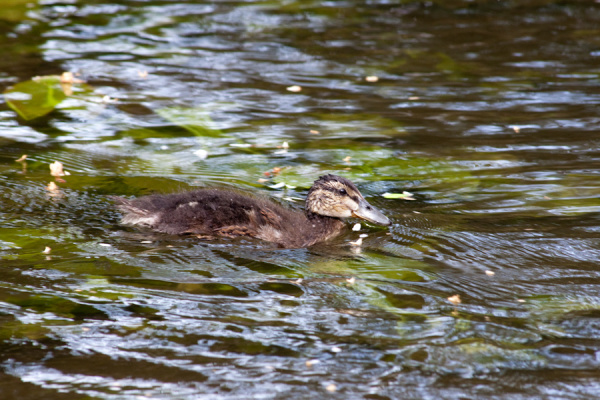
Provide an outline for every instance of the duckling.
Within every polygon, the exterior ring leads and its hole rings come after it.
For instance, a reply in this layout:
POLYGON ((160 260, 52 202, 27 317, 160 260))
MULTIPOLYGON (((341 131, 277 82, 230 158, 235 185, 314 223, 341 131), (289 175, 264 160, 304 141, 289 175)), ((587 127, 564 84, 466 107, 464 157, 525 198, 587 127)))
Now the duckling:
POLYGON ((248 236, 275 243, 281 248, 302 248, 328 240, 340 234, 345 225, 340 218, 357 217, 382 226, 390 225, 390 220, 378 210, 367 202, 353 183, 347 179, 336 175, 328 174, 317 179, 307 194, 304 213, 285 208, 266 199, 252 197, 229 190, 203 189, 187 192, 164 195, 157 194, 131 200, 119 197, 113 197, 117 208, 124 213, 122 224, 145 226, 157 231, 172 234, 193 234, 201 238, 248 236))

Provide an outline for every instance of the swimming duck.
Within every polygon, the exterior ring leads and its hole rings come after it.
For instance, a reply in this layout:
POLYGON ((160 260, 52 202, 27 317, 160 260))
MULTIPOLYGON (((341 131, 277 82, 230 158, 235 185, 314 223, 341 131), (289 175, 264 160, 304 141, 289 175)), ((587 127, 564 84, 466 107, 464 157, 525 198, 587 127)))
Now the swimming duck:
POLYGON ((122 224, 145 226, 157 231, 172 234, 193 234, 203 238, 248 236, 276 243, 279 247, 290 248, 307 247, 319 242, 325 241, 338 235, 345 225, 340 218, 356 217, 383 226, 390 225, 390 220, 367 202, 353 183, 347 179, 336 175, 327 174, 315 181, 306 198, 305 213, 291 210, 274 203, 266 199, 253 197, 229 190, 207 189, 164 195, 151 195, 131 200, 119 197, 113 197, 117 208, 124 213, 122 224))

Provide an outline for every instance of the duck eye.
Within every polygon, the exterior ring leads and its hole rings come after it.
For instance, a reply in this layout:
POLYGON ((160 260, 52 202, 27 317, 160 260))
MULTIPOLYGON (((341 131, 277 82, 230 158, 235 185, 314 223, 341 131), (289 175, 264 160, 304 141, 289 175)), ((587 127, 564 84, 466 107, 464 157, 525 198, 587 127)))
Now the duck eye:
POLYGON ((339 194, 342 195, 347 195, 347 191, 343 188, 341 189, 339 189, 339 194))

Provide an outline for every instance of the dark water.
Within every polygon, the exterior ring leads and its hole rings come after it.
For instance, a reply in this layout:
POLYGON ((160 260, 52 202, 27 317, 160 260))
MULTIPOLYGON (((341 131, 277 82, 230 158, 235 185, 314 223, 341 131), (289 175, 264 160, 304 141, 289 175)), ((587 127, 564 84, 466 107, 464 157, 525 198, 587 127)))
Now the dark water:
POLYGON ((3 399, 317 399, 567 399, 600 398, 600 117, 600 4, 592 1, 215 1, 9 1, 0 9, 0 87, 9 94, 0 101, 0 267, 0 392, 3 399), (367 236, 359 249, 348 244, 359 236, 350 230, 335 241, 309 249, 281 250, 250 240, 204 242, 121 227, 108 195, 133 196, 207 186, 234 187, 261 193, 299 209, 312 180, 331 171, 354 180, 368 199, 394 221, 389 229, 362 226, 367 236), (44 115, 26 121, 7 105, 17 83, 70 70, 86 83, 44 115), (69 173, 50 191, 49 163, 60 160, 69 173), (382 193, 413 192, 416 201, 383 198, 382 193), (277 167, 283 170, 266 182, 257 181, 277 167), (295 188, 269 188, 282 181, 295 188), (299 84, 301 92, 286 90, 299 84))

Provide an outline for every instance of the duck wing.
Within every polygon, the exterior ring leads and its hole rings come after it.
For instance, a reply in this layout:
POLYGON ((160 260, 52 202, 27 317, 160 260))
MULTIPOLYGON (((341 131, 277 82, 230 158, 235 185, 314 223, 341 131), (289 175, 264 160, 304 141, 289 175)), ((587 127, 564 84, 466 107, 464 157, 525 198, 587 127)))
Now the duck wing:
POLYGON ((248 196, 233 191, 204 189, 195 191, 163 195, 152 195, 130 200, 119 197, 113 197, 117 207, 123 214, 122 224, 146 226, 165 233, 176 234, 218 235, 230 237, 241 236, 249 236, 262 238, 261 232, 266 225, 275 230, 281 229, 282 219, 280 213, 282 208, 267 200, 248 196))

